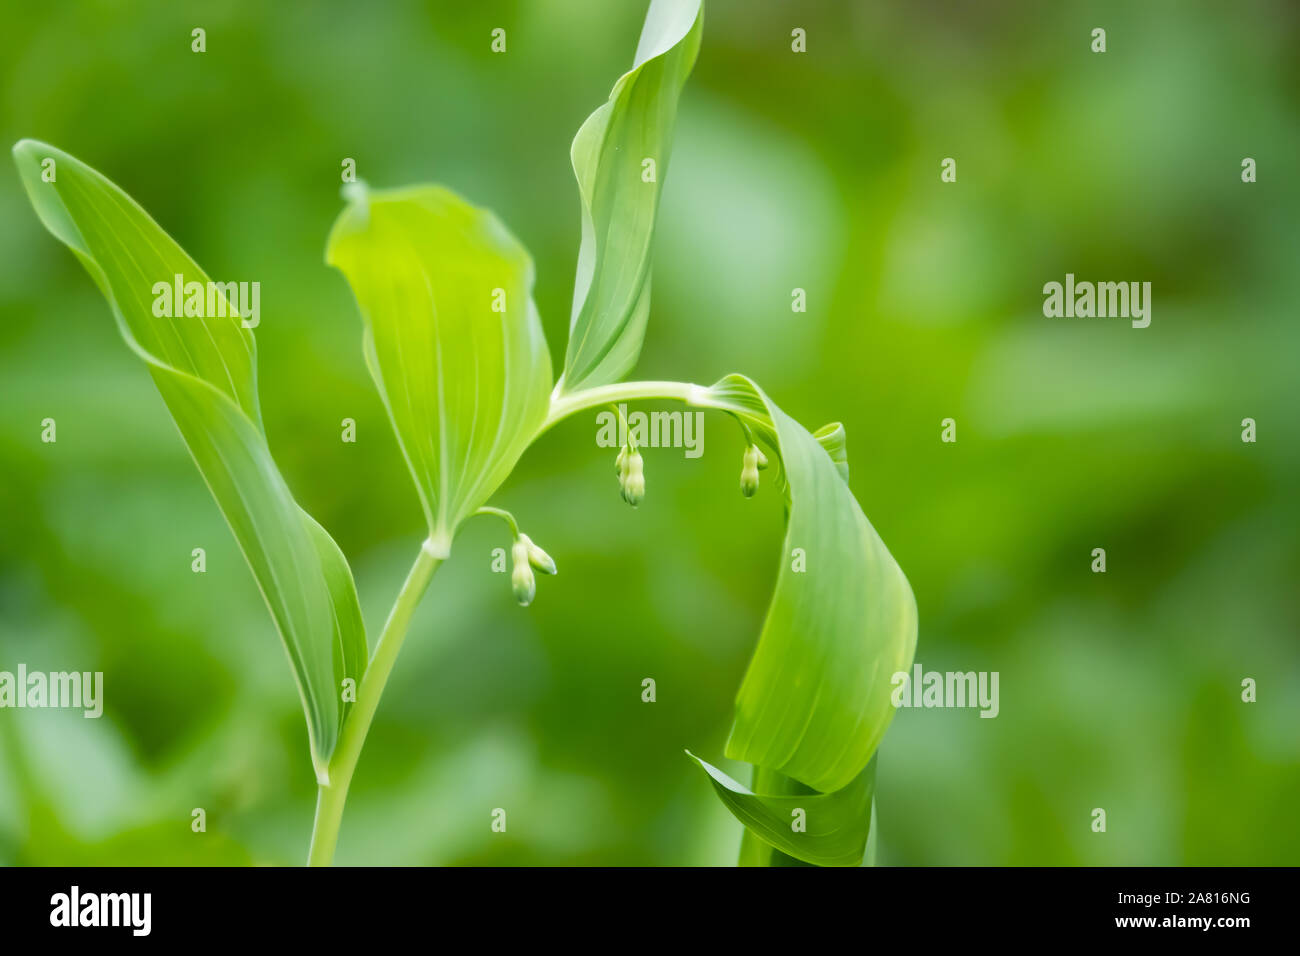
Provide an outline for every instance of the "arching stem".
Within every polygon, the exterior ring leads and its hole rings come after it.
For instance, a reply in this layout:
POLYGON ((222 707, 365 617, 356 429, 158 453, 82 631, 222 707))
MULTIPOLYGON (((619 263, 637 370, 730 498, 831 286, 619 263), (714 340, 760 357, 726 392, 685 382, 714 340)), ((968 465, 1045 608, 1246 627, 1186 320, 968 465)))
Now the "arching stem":
POLYGON ((538 432, 539 436, 560 421, 576 413, 603 405, 632 401, 661 400, 680 401, 693 406, 718 408, 722 406, 711 400, 711 391, 706 387, 694 384, 668 381, 642 381, 617 383, 584 390, 554 398, 547 417, 538 432))

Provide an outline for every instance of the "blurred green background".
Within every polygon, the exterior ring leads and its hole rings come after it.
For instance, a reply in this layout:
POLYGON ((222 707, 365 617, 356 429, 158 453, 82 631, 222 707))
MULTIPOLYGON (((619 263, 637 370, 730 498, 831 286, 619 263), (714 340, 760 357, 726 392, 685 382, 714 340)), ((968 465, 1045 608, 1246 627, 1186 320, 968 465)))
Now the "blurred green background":
MULTIPOLYGON (((883 743, 878 777, 882 864, 1300 864, 1300 518, 1297 425, 1300 13, 1292 2, 708 2, 702 52, 684 98, 658 234, 651 326, 637 377, 707 382, 743 370, 807 426, 846 422, 854 492, 912 581, 921 613, 917 660, 928 670, 999 671, 1002 712, 902 710, 883 743), (1153 324, 1043 318, 1041 286, 1064 277, 1153 282, 1153 324), (1094 26, 1108 29, 1108 53, 1089 52, 1094 26), (807 29, 808 53, 790 52, 791 28, 807 29), (958 183, 940 183, 942 158, 957 159, 958 183), (1108 573, 1090 573, 1092 548, 1107 549, 1108 573), (939 442, 944 417, 958 420, 958 443, 939 442), (1258 160, 1258 183, 1240 182, 1244 156, 1258 160), (1258 443, 1240 441, 1242 418, 1257 419, 1258 443), (808 312, 790 312, 792 288, 807 289, 808 312), (1258 680, 1258 703, 1240 701, 1244 677, 1258 680), (1108 811, 1107 833, 1090 830, 1094 807, 1108 811)), ((486 1, 478 3, 78 3, 10 6, 0 44, 0 140, 44 138, 90 163, 135 196, 214 278, 261 281, 260 384, 270 444, 300 503, 329 529, 353 563, 372 640, 423 534, 418 502, 360 355, 360 323, 344 279, 321 262, 346 156, 373 186, 436 180, 499 212, 537 259, 537 299, 554 357, 563 355, 580 221, 567 148, 575 130, 632 61, 644 2, 486 1), (342 418, 358 420, 358 443, 339 441, 342 418), (507 30, 508 53, 489 52, 494 27, 507 30), (207 29, 207 53, 190 52, 192 28, 207 29)), ((0 710, 0 863, 299 863, 305 858, 315 794, 303 719, 286 659, 252 579, 141 364, 126 349, 90 277, 37 223, 11 166, 0 178, 0 669, 103 670, 107 713, 0 710), (207 548, 207 574, 190 572, 191 548, 207 548), (58 420, 57 444, 39 442, 44 417, 58 420), (190 832, 194 807, 206 809, 207 833, 190 832)), ((775 578, 782 515, 769 485, 752 501, 737 494, 742 441, 727 419, 707 418, 703 459, 647 450, 648 499, 638 512, 624 505, 592 417, 572 420, 540 440, 492 503, 511 509, 561 566, 524 611, 489 562, 504 533, 496 521, 471 522, 425 600, 364 750, 341 833, 338 863, 731 864, 741 831, 681 751, 720 761, 732 704, 775 578), (507 833, 490 832, 494 807, 508 809, 507 833), (658 702, 641 703, 642 678, 657 680, 658 702)))

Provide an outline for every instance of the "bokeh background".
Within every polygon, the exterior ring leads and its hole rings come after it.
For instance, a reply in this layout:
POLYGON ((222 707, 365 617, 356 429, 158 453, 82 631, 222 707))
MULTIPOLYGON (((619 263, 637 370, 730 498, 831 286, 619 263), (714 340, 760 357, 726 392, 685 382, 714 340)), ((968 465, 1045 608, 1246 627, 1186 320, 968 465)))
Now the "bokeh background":
MULTIPOLYGON (((652 322, 637 377, 706 382, 744 370, 805 425, 846 422, 855 494, 910 578, 921 610, 917 660, 928 670, 999 671, 1002 713, 991 721, 970 710, 902 710, 881 747, 879 861, 891 864, 1300 864, 1300 518, 1297 425, 1300 11, 1290 2, 708 2, 702 53, 684 98, 657 240, 652 322), (1064 276, 1154 283, 1153 324, 1043 318, 1041 286, 1064 276), (790 52, 791 28, 807 29, 808 53, 790 52), (940 183, 942 158, 957 159, 958 183, 940 183), (1090 573, 1092 548, 1107 549, 1108 572, 1090 573), (1089 52, 1095 26, 1109 31, 1105 55, 1089 52), (957 419, 958 443, 939 442, 944 417, 957 419), (1257 419, 1258 443, 1240 441, 1242 418, 1257 419), (1245 156, 1258 160, 1258 183, 1240 182, 1245 156), (807 289, 808 312, 791 313, 792 288, 807 289), (1244 677, 1258 681, 1258 702, 1240 701, 1244 677), (1090 830, 1095 807, 1108 811, 1107 833, 1090 830)), ((557 362, 565 343, 580 218, 567 150, 574 131, 632 61, 644 2, 487 0, 477 3, 83 3, 10 5, 0 43, 0 141, 44 138, 92 164, 137 198, 214 277, 261 281, 260 382, 269 442, 299 501, 331 531, 353 563, 370 632, 374 635, 421 539, 420 509, 360 355, 360 323, 344 279, 321 262, 346 156, 377 187, 435 179, 496 210, 535 254, 538 303, 557 362), (358 443, 339 441, 343 417, 358 420, 358 443), (507 29, 508 54, 489 52, 494 27, 507 29), (193 27, 207 29, 207 53, 189 51, 193 27)), ((315 797, 301 710, 289 669, 255 585, 141 364, 127 351, 90 277, 38 224, 11 166, 0 178, 0 669, 103 670, 107 713, 0 710, 0 863, 301 863, 315 797), (207 574, 190 572, 190 550, 207 548, 207 574), (57 444, 39 442, 44 417, 58 420, 57 444), (207 810, 207 833, 190 832, 194 807, 207 810)), ((636 513, 624 505, 593 420, 574 419, 541 439, 497 497, 561 566, 524 611, 489 562, 504 533, 495 521, 470 523, 425 600, 370 735, 343 823, 340 864, 730 864, 741 833, 682 749, 720 760, 732 704, 776 575, 782 515, 770 487, 750 501, 736 493, 742 443, 728 419, 707 419, 703 458, 647 451, 648 499, 636 513), (493 807, 508 808, 507 834, 489 831, 493 807), (641 703, 642 678, 656 678, 658 703, 641 703)))

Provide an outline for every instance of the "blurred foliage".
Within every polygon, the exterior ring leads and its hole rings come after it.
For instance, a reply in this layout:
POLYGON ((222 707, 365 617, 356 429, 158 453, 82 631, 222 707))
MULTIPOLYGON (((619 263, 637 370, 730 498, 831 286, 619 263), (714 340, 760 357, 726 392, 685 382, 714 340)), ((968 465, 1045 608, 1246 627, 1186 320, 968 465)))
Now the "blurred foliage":
MULTIPOLYGON (((927 670, 999 670, 1002 712, 902 710, 880 750, 878 792, 880 863, 1300 863, 1300 534, 1295 235, 1300 206, 1300 10, 1285 0, 1171 3, 759 2, 712 0, 699 61, 684 97, 657 242, 651 326, 637 377, 708 381, 743 370, 804 423, 846 422, 854 492, 911 580, 921 612, 918 660, 927 670), (1153 324, 1043 319, 1041 286, 1064 276, 1154 282, 1153 324), (939 160, 957 158, 958 183, 939 183, 939 160), (959 443, 940 444, 939 421, 957 419, 959 443), (1093 26, 1108 29, 1108 53, 1088 51, 1093 26), (1259 183, 1240 183, 1242 157, 1259 161, 1259 183), (808 54, 790 53, 792 27, 808 30, 808 54), (1107 548, 1107 574, 1089 572, 1091 548, 1107 548), (791 288, 808 290, 808 313, 790 313, 791 288), (1259 421, 1259 443, 1240 442, 1242 418, 1259 421), (1108 833, 1091 833, 1091 808, 1107 809, 1108 833), (1242 678, 1258 680, 1258 703, 1240 702, 1242 678)), ((436 180, 495 210, 532 251, 551 356, 563 355, 580 221, 567 150, 574 131, 630 62, 644 4, 489 0, 475 4, 74 3, 10 8, 0 46, 0 135, 51 141, 101 170, 139 200, 215 278, 262 282, 259 376, 270 445, 297 496, 353 560, 369 631, 375 633, 422 536, 419 505, 361 358, 359 320, 343 278, 321 262, 345 156, 375 187, 436 180), (492 28, 507 29, 508 54, 489 52, 492 28), (357 444, 338 440, 343 417, 358 420, 357 444), (207 29, 207 53, 189 51, 193 27, 207 29)), ((0 710, 0 863, 296 863, 305 858, 315 788, 294 684, 253 581, 144 371, 121 344, 105 304, 72 256, 43 233, 13 172, 0 177, 0 669, 104 670, 107 713, 0 710), (208 573, 190 573, 190 550, 207 548, 208 573), (58 420, 57 444, 39 442, 44 417, 58 420), (192 808, 207 810, 207 834, 190 832, 192 808)), ((489 564, 503 533, 491 520, 469 526, 424 602, 363 754, 340 839, 339 863, 733 863, 740 831, 682 751, 716 760, 775 575, 781 515, 769 488, 748 502, 735 491, 743 441, 726 419, 708 418, 702 459, 647 449, 648 499, 636 513, 623 504, 593 421, 572 420, 541 439, 497 497, 561 566, 525 611, 489 564), (489 831, 493 807, 508 809, 508 833, 489 831), (658 703, 641 703, 642 678, 656 678, 658 703)))

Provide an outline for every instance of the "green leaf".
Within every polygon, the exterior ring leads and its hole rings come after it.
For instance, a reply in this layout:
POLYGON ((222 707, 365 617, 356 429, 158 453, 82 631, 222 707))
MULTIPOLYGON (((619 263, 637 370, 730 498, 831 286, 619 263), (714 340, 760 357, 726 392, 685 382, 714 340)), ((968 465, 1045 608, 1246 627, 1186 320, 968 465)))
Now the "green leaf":
POLYGON ((13 150, 27 194, 46 228, 78 257, 107 299, 126 343, 146 364, 191 453, 248 562, 286 648, 302 698, 317 777, 323 779, 349 707, 342 700, 342 681, 348 677, 359 683, 366 665, 366 643, 353 577, 339 549, 325 531, 297 505, 271 457, 262 428, 256 386, 254 337, 223 292, 213 298, 211 316, 155 316, 156 295, 178 275, 207 289, 208 277, 143 209, 106 178, 68 154, 38 141, 22 140, 13 150), (53 182, 41 175, 47 167, 53 172, 53 182))
POLYGON ((632 69, 618 80, 607 102, 593 112, 576 134, 570 151, 582 202, 582 230, 569 339, 561 388, 567 393, 621 379, 636 363, 642 345, 650 304, 651 247, 660 194, 667 169, 678 98, 698 54, 703 20, 703 0, 651 0, 632 69), (646 160, 654 161, 653 181, 647 182, 646 160))
POLYGON ((737 413, 778 456, 787 500, 787 527, 776 586, 759 641, 736 700, 734 722, 725 755, 782 773, 825 794, 839 791, 856 778, 873 755, 893 716, 891 676, 910 668, 917 635, 917 608, 909 583, 851 493, 839 467, 845 459, 842 429, 820 430, 839 460, 833 460, 821 441, 784 413, 749 379, 732 374, 708 389, 705 404, 737 413))
MULTIPOLYGON (((752 829, 744 828, 738 861, 738 867, 805 867, 814 865, 783 853, 758 835, 752 829)), ((814 790, 780 773, 756 766, 753 770, 750 788, 752 793, 777 796, 817 794, 814 790)))
POLYGON ((484 503, 509 474, 546 416, 552 380, 550 360, 539 317, 531 297, 534 273, 528 253, 494 215, 435 185, 369 193, 360 191, 336 221, 328 242, 326 260, 346 274, 364 319, 364 353, 419 491, 435 552, 445 558, 458 525, 484 503))
MULTIPOLYGON (((753 834, 770 847, 797 860, 821 866, 858 866, 863 862, 872 816, 876 762, 873 758, 845 787, 830 793, 754 793, 714 766, 689 754, 709 776, 711 784, 724 804, 745 826, 748 834, 753 834), (797 820, 802 820, 803 830, 795 830, 797 820)), ((770 851, 765 854, 762 847, 748 841, 741 860, 742 865, 770 865, 773 861, 770 851)))
POLYGON ((847 447, 846 430, 842 423, 834 422, 823 426, 813 433, 813 437, 819 442, 831 458, 843 480, 848 484, 849 478, 849 468, 847 454, 847 447))

